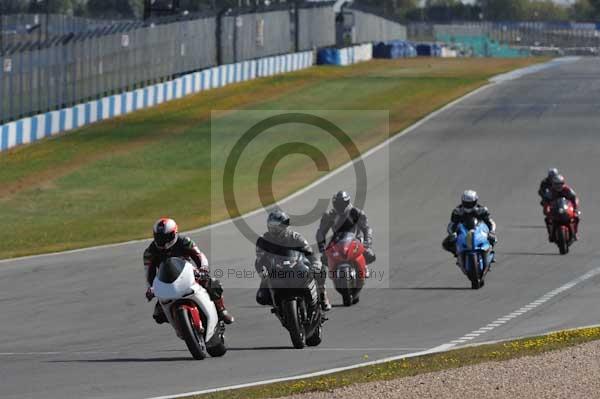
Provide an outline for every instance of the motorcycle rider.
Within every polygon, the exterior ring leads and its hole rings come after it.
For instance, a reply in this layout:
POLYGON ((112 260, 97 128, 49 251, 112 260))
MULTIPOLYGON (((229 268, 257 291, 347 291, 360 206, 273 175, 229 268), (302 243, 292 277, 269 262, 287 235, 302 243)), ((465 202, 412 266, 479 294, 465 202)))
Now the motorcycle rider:
MULTIPOLYGON (((143 257, 147 285, 146 298, 150 301, 154 296, 152 285, 158 269, 163 261, 171 257, 178 257, 194 263, 197 268, 195 272, 197 280, 207 291, 216 308, 220 320, 227 324, 231 324, 235 319, 225 308, 223 297, 223 289, 220 281, 209 276, 209 270, 208 261, 206 257, 189 237, 179 235, 177 223, 171 218, 161 218, 153 225, 153 232, 154 240, 144 252, 143 257)), ((154 310, 153 317, 159 325, 168 321, 161 306, 157 303, 154 310)))
POLYGON ((552 179, 560 174, 557 168, 550 168, 547 175, 541 182, 538 190, 538 194, 541 198, 541 204, 544 208, 548 205, 551 194, 552 184, 552 179))
MULTIPOLYGON (((352 205, 350 195, 344 191, 338 191, 332 198, 332 209, 322 215, 319 227, 316 234, 316 238, 319 248, 324 266, 327 267, 327 259, 324 253, 326 249, 326 236, 330 229, 333 233, 332 240, 340 233, 351 232, 355 234, 362 239, 365 250, 364 255, 367 265, 372 263, 377 259, 372 247, 373 232, 368 223, 368 218, 364 211, 363 211, 352 205)), ((370 275, 367 268, 367 276, 370 275)))
POLYGON ((463 192, 460 205, 455 208, 452 213, 450 222, 447 228, 448 235, 444 240, 442 245, 445 250, 451 253, 456 257, 456 250, 457 230, 459 225, 464 222, 469 217, 475 217, 485 223, 489 229, 488 239, 493 248, 497 241, 495 230, 496 230, 496 224, 490 215, 488 208, 478 204, 479 197, 475 191, 471 190, 467 190, 463 192))
POLYGON ((574 190, 566 184, 564 176, 560 175, 553 176, 551 183, 550 197, 545 207, 545 212, 546 216, 545 220, 550 242, 553 242, 552 231, 552 220, 550 208, 552 202, 560 198, 565 198, 571 202, 572 202, 576 215, 574 225, 573 237, 576 242, 578 239, 578 226, 580 219, 581 212, 579 210, 579 200, 574 190))
MULTIPOLYGON (((303 253, 311 264, 311 269, 314 274, 317 285, 321 307, 325 311, 329 311, 331 307, 325 288, 325 282, 326 272, 323 270, 321 262, 318 260, 308 242, 300 233, 293 231, 290 227, 290 218, 286 213, 280 210, 277 210, 270 213, 267 220, 267 232, 257 240, 256 247, 256 258, 255 267, 257 271, 262 277, 264 261, 264 257, 276 252, 278 248, 287 248, 296 250, 303 253)), ((267 283, 267 279, 263 277, 259 288, 256 295, 256 301, 262 305, 272 305, 272 300, 267 283)))

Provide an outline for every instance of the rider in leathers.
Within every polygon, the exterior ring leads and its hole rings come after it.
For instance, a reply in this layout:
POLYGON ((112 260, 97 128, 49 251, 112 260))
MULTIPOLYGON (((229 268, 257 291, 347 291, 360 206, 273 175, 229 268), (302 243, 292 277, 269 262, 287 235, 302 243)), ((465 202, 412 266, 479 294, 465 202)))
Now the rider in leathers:
POLYGON ((442 244, 443 248, 457 257, 456 250, 457 231, 459 224, 464 223, 467 217, 475 217, 485 223, 489 229, 488 239, 491 245, 494 246, 497 240, 495 232, 496 228, 496 224, 490 215, 489 209, 478 204, 478 196, 476 192, 472 190, 466 190, 462 196, 461 204, 454 209, 452 213, 450 222, 447 228, 448 235, 442 244))
MULTIPOLYGON (((299 233, 294 231, 289 228, 290 220, 288 215, 284 212, 278 210, 270 213, 267 222, 268 231, 256 241, 256 258, 255 267, 259 275, 263 276, 263 267, 266 261, 265 256, 269 256, 270 253, 277 253, 279 248, 284 248, 296 250, 303 253, 311 264, 312 271, 314 274, 318 289, 321 308, 326 311, 330 310, 331 306, 328 299, 325 288, 325 283, 326 271, 323 270, 322 265, 315 255, 307 240, 299 233)), ((256 295, 256 301, 262 305, 272 305, 272 299, 267 284, 267 279, 262 277, 261 283, 256 295)))
MULTIPOLYGON (((206 289, 217 310, 219 318, 227 324, 231 324, 235 320, 225 307, 223 297, 223 290, 220 280, 209 277, 209 270, 208 261, 206 257, 189 237, 179 236, 177 225, 173 219, 161 218, 155 224, 153 229, 154 240, 144 252, 143 257, 147 284, 146 299, 151 300, 154 296, 152 285, 158 269, 163 261, 171 257, 179 257, 191 262, 196 266, 195 274, 198 282, 206 289)), ((167 319, 160 304, 156 303, 153 315, 154 320, 159 324, 166 323, 167 319)))
MULTIPOLYGON (((332 197, 332 209, 322 215, 319 227, 316 234, 316 239, 321 253, 324 253, 326 249, 326 237, 330 229, 333 233, 332 240, 340 233, 349 232, 356 234, 358 238, 362 238, 365 249, 364 255, 367 265, 372 263, 377 259, 372 248, 373 234, 372 230, 368 223, 368 219, 365 212, 352 205, 350 195, 344 191, 339 191, 332 197)), ((323 254, 322 258, 323 265, 327 267, 327 258, 323 254)))
POLYGON ((553 229, 552 224, 551 205, 554 200, 561 198, 565 198, 572 203, 576 214, 573 229, 573 236, 576 242, 578 239, 578 229, 581 213, 579 209, 579 198, 573 189, 565 183, 565 178, 561 175, 557 175, 552 178, 551 185, 550 195, 544 207, 544 213, 546 216, 545 220, 548 233, 548 238, 550 242, 554 241, 552 233, 553 229))
POLYGON ((541 182, 538 190, 538 194, 541 198, 541 205, 545 208, 549 204, 551 196, 552 184, 552 179, 559 175, 558 169, 554 168, 550 168, 547 175, 541 182))

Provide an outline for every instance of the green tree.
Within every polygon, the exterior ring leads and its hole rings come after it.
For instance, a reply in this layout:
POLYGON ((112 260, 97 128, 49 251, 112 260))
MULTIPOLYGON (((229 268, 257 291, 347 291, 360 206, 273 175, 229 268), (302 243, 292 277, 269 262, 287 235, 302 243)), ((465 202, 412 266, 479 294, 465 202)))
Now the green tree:
POLYGON ((502 20, 506 21, 515 20, 521 20, 525 19, 528 2, 527 0, 478 0, 478 5, 481 7, 484 19, 489 20, 502 20))
POLYGON ((595 13, 594 9, 589 0, 577 0, 572 6, 570 11, 571 15, 571 19, 579 21, 587 21, 592 19, 595 17, 595 13))
POLYGON ((550 0, 531 0, 527 6, 525 17, 524 19, 528 20, 551 21, 563 21, 569 19, 569 11, 568 7, 556 3, 550 0))
POLYGON ((96 17, 119 18, 132 18, 136 17, 136 11, 139 12, 140 5, 138 0, 130 1, 132 0, 89 0, 87 4, 87 10, 90 16, 96 17))

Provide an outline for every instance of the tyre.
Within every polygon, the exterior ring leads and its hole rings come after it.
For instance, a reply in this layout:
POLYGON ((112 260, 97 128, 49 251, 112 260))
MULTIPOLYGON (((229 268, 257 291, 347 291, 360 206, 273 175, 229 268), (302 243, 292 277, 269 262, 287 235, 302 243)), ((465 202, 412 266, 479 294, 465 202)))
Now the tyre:
POLYGON ((559 249, 559 254, 563 255, 567 254, 569 252, 568 235, 568 231, 566 227, 562 226, 558 232, 558 236, 557 245, 559 249))
POLYGON ((469 272, 468 276, 471 282, 471 289, 479 289, 481 286, 481 281, 479 276, 478 265, 479 264, 478 259, 478 254, 472 254, 467 258, 470 265, 469 272))
POLYGON ((342 295, 343 301, 343 305, 347 307, 352 305, 354 300, 354 299, 351 293, 350 294, 350 290, 345 290, 342 295))
POLYGON ((297 300, 295 299, 291 299, 284 302, 282 307, 284 317, 286 321, 286 326, 289 332, 294 348, 301 349, 305 347, 306 343, 306 339, 304 329, 300 321, 300 316, 298 311, 297 300))
POLYGON ((205 359, 208 355, 203 335, 198 332, 193 326, 188 312, 184 307, 179 307, 176 311, 175 315, 178 325, 178 327, 187 346, 194 359, 199 360, 205 359))
POLYGON ((223 335, 222 330, 220 333, 219 331, 220 337, 218 344, 208 347, 207 346, 207 351, 210 355, 212 357, 220 357, 224 355, 227 351, 227 350, 224 333, 223 335))
POLYGON ((318 346, 322 341, 322 333, 323 335, 322 327, 320 324, 319 327, 315 329, 315 330, 311 336, 306 339, 306 345, 309 346, 318 346))

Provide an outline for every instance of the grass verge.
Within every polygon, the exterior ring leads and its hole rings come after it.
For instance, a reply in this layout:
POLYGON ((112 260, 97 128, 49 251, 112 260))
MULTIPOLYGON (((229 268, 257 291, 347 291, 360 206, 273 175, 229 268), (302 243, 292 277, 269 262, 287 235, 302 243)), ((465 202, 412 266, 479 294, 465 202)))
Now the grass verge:
MULTIPOLYGON (((304 110, 389 111, 389 130, 374 121, 358 117, 346 122, 348 133, 361 152, 389 138, 388 132, 397 132, 451 101, 485 84, 491 76, 539 62, 546 59, 468 59, 460 60, 420 58, 394 61, 379 60, 344 68, 316 67, 303 71, 239 84, 198 94, 151 109, 101 123, 0 154, 0 215, 4 231, 11 231, 0 242, 0 258, 5 258, 72 249, 147 237, 153 221, 160 216, 169 215, 179 221, 181 229, 187 230, 228 218, 222 198, 211 189, 211 181, 219 178, 227 153, 213 150, 228 147, 234 138, 226 134, 211 137, 211 110, 227 110, 216 121, 234 130, 243 128, 244 119, 239 110, 304 110)), ((275 199, 281 198, 307 185, 328 172, 317 170, 309 157, 287 157, 277 163, 273 182, 275 199)), ((236 176, 236 193, 245 198, 240 213, 260 207, 258 192, 264 182, 258 178, 262 160, 273 147, 267 137, 256 141, 253 153, 239 168, 241 174, 236 176)), ((319 146, 326 152, 330 170, 348 161, 346 154, 333 147, 314 131, 302 130, 282 129, 292 140, 319 146)))
POLYGON ((185 399, 253 399, 274 398, 304 393, 320 391, 328 391, 338 388, 356 384, 395 379, 493 361, 502 361, 527 356, 534 356, 547 352, 566 348, 591 341, 600 340, 600 327, 593 327, 571 330, 567 330, 546 335, 498 343, 463 348, 441 353, 422 356, 353 369, 324 376, 228 391, 224 391, 201 395, 191 396, 185 399))

